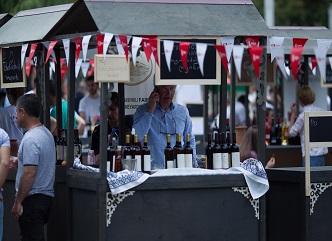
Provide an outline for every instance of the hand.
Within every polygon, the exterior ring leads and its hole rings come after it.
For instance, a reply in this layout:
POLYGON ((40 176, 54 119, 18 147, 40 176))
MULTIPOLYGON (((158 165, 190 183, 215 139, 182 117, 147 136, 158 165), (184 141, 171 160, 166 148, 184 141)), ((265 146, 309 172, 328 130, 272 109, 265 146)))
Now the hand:
POLYGON ((155 87, 155 88, 151 94, 150 95, 148 103, 148 107, 147 112, 152 113, 156 107, 156 106, 159 101, 159 93, 157 91, 157 87, 155 87))
POLYGON ((293 103, 290 107, 292 114, 296 114, 297 110, 297 107, 295 103, 293 103))
POLYGON ((265 167, 266 169, 271 168, 273 168, 275 165, 275 158, 273 155, 268 162, 265 167))
POLYGON ((15 202, 12 209, 12 214, 15 220, 19 220, 20 217, 23 213, 23 205, 22 207, 21 203, 19 203, 15 202))

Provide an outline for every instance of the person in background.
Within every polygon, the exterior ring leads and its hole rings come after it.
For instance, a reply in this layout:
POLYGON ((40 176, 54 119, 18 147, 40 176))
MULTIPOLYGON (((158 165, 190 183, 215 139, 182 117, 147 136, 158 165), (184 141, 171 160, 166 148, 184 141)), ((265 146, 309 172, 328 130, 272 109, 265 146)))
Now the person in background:
POLYGON ((2 240, 3 234, 3 226, 4 210, 3 195, 3 191, 2 187, 3 187, 6 180, 10 164, 10 139, 8 135, 4 130, 0 128, 0 240, 2 240))
MULTIPOLYGON (((119 133, 118 124, 119 126, 119 118, 118 114, 119 102, 119 96, 117 92, 111 92, 111 104, 109 105, 108 122, 108 144, 111 145, 112 139, 114 137, 116 137, 117 142, 118 141, 119 133)), ((92 134, 91 150, 94 150, 94 152, 96 156, 96 161, 97 165, 99 163, 99 159, 100 135, 100 125, 97 125, 94 130, 92 134)), ((125 115, 125 133, 130 135, 131 134, 133 122, 132 117, 127 115, 126 117, 125 115)))
POLYGON ((146 133, 148 137, 148 145, 152 147, 154 151, 151 151, 152 165, 156 165, 159 167, 164 167, 164 150, 167 144, 166 135, 171 134, 171 146, 174 146, 176 141, 176 134, 182 134, 182 146, 185 142, 186 138, 186 134, 190 134, 190 145, 193 149, 193 166, 197 168, 195 137, 192 131, 192 121, 187 108, 183 106, 173 102, 174 95, 176 89, 176 85, 165 85, 163 86, 156 86, 152 93, 150 94, 148 102, 138 107, 134 115, 134 126, 135 132, 138 136, 141 142, 146 133))
POLYGON ((24 88, 7 88, 7 93, 9 101, 11 105, 3 109, 0 113, 0 128, 4 129, 8 134, 11 141, 12 140, 17 140, 17 144, 19 145, 23 137, 23 131, 20 127, 19 129, 16 118, 16 102, 19 97, 23 95, 24 95, 24 88))
MULTIPOLYGON (((305 140, 304 133, 304 112, 319 111, 324 111, 324 110, 314 105, 313 105, 316 96, 314 92, 311 87, 307 86, 302 86, 297 92, 297 96, 299 103, 303 108, 303 112, 300 113, 298 117, 295 122, 297 110, 296 104, 292 104, 290 108, 291 110, 291 117, 289 125, 289 136, 294 137, 299 133, 300 135, 302 151, 302 166, 305 166, 305 149, 304 144, 305 140)), ((328 153, 327 147, 314 147, 310 149, 310 166, 324 166, 325 162, 324 155, 328 153)))
POLYGON ((54 188, 56 159, 54 139, 51 133, 39 120, 40 113, 39 104, 39 100, 35 94, 27 94, 20 97, 17 101, 16 109, 18 126, 27 130, 21 142, 18 152, 18 167, 15 184, 16 196, 12 210, 12 215, 19 223, 22 239, 23 240, 45 241, 44 226, 48 221, 52 205, 52 201, 54 196, 54 188))
POLYGON ((85 95, 86 91, 86 85, 84 81, 80 81, 79 85, 78 90, 75 95, 75 110, 78 114, 79 110, 79 104, 81 100, 85 95))
POLYGON ((95 122, 98 122, 100 114, 100 96, 98 92, 98 87, 99 89, 98 83, 94 82, 94 76, 92 75, 87 78, 88 95, 82 98, 79 104, 79 115, 83 118, 87 125, 88 124, 95 124, 95 122))
MULTIPOLYGON (((253 158, 257 159, 258 141, 258 127, 254 125, 248 128, 244 136, 240 145, 240 161, 242 162, 247 159, 252 158, 253 158)), ((271 168, 275 166, 275 158, 276 157, 272 156, 265 166, 266 169, 271 168)))

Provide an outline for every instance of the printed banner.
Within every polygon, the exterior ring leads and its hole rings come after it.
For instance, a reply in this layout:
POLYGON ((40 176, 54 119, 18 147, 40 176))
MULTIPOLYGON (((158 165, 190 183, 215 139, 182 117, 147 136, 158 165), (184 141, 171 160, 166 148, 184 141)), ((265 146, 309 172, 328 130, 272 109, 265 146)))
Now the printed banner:
POLYGON ((297 75, 299 62, 301 58, 302 53, 304 48, 302 47, 293 47, 291 51, 290 59, 291 63, 291 70, 295 81, 296 79, 297 81, 297 75))
POLYGON ((241 79, 241 68, 243 55, 244 49, 245 48, 241 45, 234 45, 233 50, 233 56, 234 62, 239 79, 241 79))
POLYGON ((78 58, 79 58, 82 45, 82 39, 79 37, 75 38, 74 39, 76 50, 76 54, 75 59, 77 63, 78 58))
POLYGON ((215 47, 217 50, 219 54, 219 55, 221 58, 222 63, 226 71, 229 72, 228 64, 227 59, 226 49, 225 46, 221 45, 215 45, 215 47))
POLYGON ((230 60, 231 54, 233 49, 235 36, 229 36, 225 37, 221 37, 221 42, 222 46, 226 47, 225 48, 227 59, 228 63, 230 60))
POLYGON ((86 35, 88 36, 84 36, 82 39, 82 48, 83 56, 83 60, 86 61, 86 57, 89 43, 91 36, 92 35, 86 35))
POLYGON ((180 54, 182 62, 182 64, 186 73, 190 70, 188 70, 187 62, 188 50, 190 43, 188 42, 182 42, 179 44, 180 50, 180 54))
POLYGON ((131 49, 132 53, 132 60, 135 67, 136 65, 136 58, 138 50, 140 47, 140 46, 142 39, 141 37, 133 37, 131 49))
POLYGON ((28 46, 28 44, 24 44, 22 45, 21 54, 21 68, 23 68, 24 61, 25 59, 26 53, 28 46))
POLYGON ((259 46, 257 47, 249 47, 249 49, 252 54, 251 53, 251 58, 253 65, 255 73, 257 77, 257 79, 260 79, 260 61, 263 50, 263 47, 259 47, 259 46))
POLYGON ((271 36, 273 37, 269 37, 270 48, 271 52, 271 64, 275 58, 276 57, 279 50, 282 46, 284 39, 284 37, 277 37, 271 36))
POLYGON ((169 72, 171 72, 171 58, 173 50, 174 45, 174 41, 169 40, 165 40, 163 41, 164 47, 164 49, 166 61, 168 68, 169 72))
POLYGON ((196 43, 196 49, 198 61, 200 69, 202 76, 204 76, 204 61, 207 48, 207 44, 203 43, 196 43))
POLYGON ((103 52, 104 35, 105 34, 98 33, 96 34, 97 48, 97 54, 102 54, 103 52))
MULTIPOLYGON (((46 54, 45 64, 46 64, 52 52, 54 53, 53 49, 56 44, 57 44, 58 40, 54 40, 50 42, 48 47, 47 56, 46 54)), ((52 56, 55 61, 56 61, 56 59, 55 55, 53 56, 52 56)))
POLYGON ((65 53, 67 65, 68 66, 69 61, 69 57, 70 43, 70 39, 64 39, 62 40, 63 44, 65 53))
POLYGON ((103 51, 104 59, 105 59, 108 47, 113 37, 113 34, 111 33, 105 33, 104 38, 103 47, 103 51))

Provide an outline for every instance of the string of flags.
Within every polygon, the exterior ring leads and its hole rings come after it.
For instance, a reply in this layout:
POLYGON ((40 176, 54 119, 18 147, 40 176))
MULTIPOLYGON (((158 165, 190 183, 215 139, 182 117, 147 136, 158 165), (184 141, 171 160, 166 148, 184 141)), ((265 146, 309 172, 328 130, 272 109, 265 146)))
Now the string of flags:
MULTIPOLYGON (((162 41, 164 48, 164 54, 169 72, 171 72, 171 65, 172 55, 174 48, 174 43, 179 43, 180 56, 184 70, 188 72, 189 70, 187 65, 188 51, 190 45, 195 45, 196 51, 197 59, 202 76, 204 76, 204 63, 206 51, 208 46, 213 46, 221 58, 221 62, 225 70, 229 73, 229 63, 232 55, 238 77, 241 79, 241 67, 245 47, 248 49, 255 73, 258 79, 260 78, 260 64, 264 46, 259 45, 261 36, 252 36, 244 37, 246 45, 234 45, 235 36, 229 36, 221 37, 220 44, 199 43, 171 40, 158 40, 157 36, 141 37, 135 36, 115 35, 111 33, 96 33, 97 49, 97 54, 106 55, 109 45, 114 37, 118 52, 118 54, 126 56, 126 60, 129 61, 129 43, 132 38, 131 49, 131 55, 134 66, 136 66, 136 58, 138 50, 142 47, 148 62, 153 58, 157 65, 159 65, 158 50, 158 41, 162 41)), ((81 68, 85 77, 90 66, 93 68, 89 71, 93 71, 94 66, 93 59, 86 62, 87 51, 92 34, 81 37, 77 37, 73 39, 75 46, 75 72, 76 78, 81 68), (83 55, 83 59, 79 58, 81 51, 83 55)), ((327 52, 331 45, 332 40, 328 39, 317 39, 317 47, 314 47, 315 57, 311 58, 310 66, 313 71, 317 65, 318 66, 322 77, 325 81, 326 71, 327 52)), ((271 52, 271 63, 275 58, 278 67, 286 79, 288 76, 285 67, 285 56, 283 44, 285 37, 270 36, 269 38, 269 45, 271 52)), ((308 39, 304 38, 293 38, 293 44, 290 54, 290 62, 291 72, 295 80, 299 69, 299 63, 306 43, 308 39)), ((67 65, 64 63, 65 59, 60 59, 61 73, 63 79, 68 68, 70 43, 70 39, 63 39, 62 41, 67 65)), ((56 58, 53 49, 59 40, 50 41, 42 42, 47 50, 45 62, 46 64, 52 55, 52 61, 56 62, 56 58)), ((31 61, 35 53, 38 43, 30 43, 30 51, 26 65, 26 72, 28 76, 30 75, 31 61)), ((21 56, 22 67, 29 44, 22 44, 21 56)), ((54 63, 50 65, 54 68, 54 63)))

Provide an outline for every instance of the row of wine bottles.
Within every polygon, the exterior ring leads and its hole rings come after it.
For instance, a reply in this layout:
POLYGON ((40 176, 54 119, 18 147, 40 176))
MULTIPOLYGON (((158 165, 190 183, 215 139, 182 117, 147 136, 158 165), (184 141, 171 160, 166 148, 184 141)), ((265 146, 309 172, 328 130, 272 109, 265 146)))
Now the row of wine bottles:
POLYGON ((288 139, 288 133, 289 129, 288 127, 286 118, 284 118, 283 124, 281 127, 280 118, 281 117, 277 117, 277 119, 276 124, 274 118, 272 119, 272 123, 270 127, 268 123, 268 118, 266 118, 265 133, 265 141, 267 145, 287 145, 289 144, 288 139))
POLYGON ((131 144, 130 135, 126 135, 126 146, 117 146, 113 144, 118 142, 114 141, 115 137, 113 137, 112 144, 108 147, 107 152, 107 170, 114 172, 118 172, 123 170, 121 159, 137 159, 136 166, 136 171, 141 171, 147 173, 151 173, 151 162, 150 149, 147 144, 148 138, 147 140, 147 135, 144 135, 143 144, 142 149, 140 146, 137 135, 134 135, 134 139, 133 144, 131 144))
MULTIPOLYGON (((57 131, 57 135, 55 140, 56 152, 56 164, 58 165, 62 165, 65 160, 66 162, 67 148, 67 139, 66 141, 67 134, 67 130, 65 129, 58 129, 57 131)), ((82 143, 80 139, 79 138, 79 134, 78 129, 74 129, 74 158, 77 158, 81 156, 82 150, 82 143)))
POLYGON ((171 146, 170 139, 170 134, 167 134, 166 139, 167 137, 167 144, 164 150, 164 165, 165 169, 176 168, 189 168, 193 167, 193 150, 190 145, 190 134, 186 134, 186 144, 183 148, 181 140, 181 134, 176 134, 176 143, 174 147, 171 146))
POLYGON ((231 167, 236 167, 240 166, 240 156, 239 147, 236 143, 236 133, 233 133, 232 144, 230 138, 230 132, 218 132, 214 132, 214 146, 211 142, 212 136, 210 132, 208 135, 208 143, 205 150, 206 158, 206 169, 227 169, 231 167))

